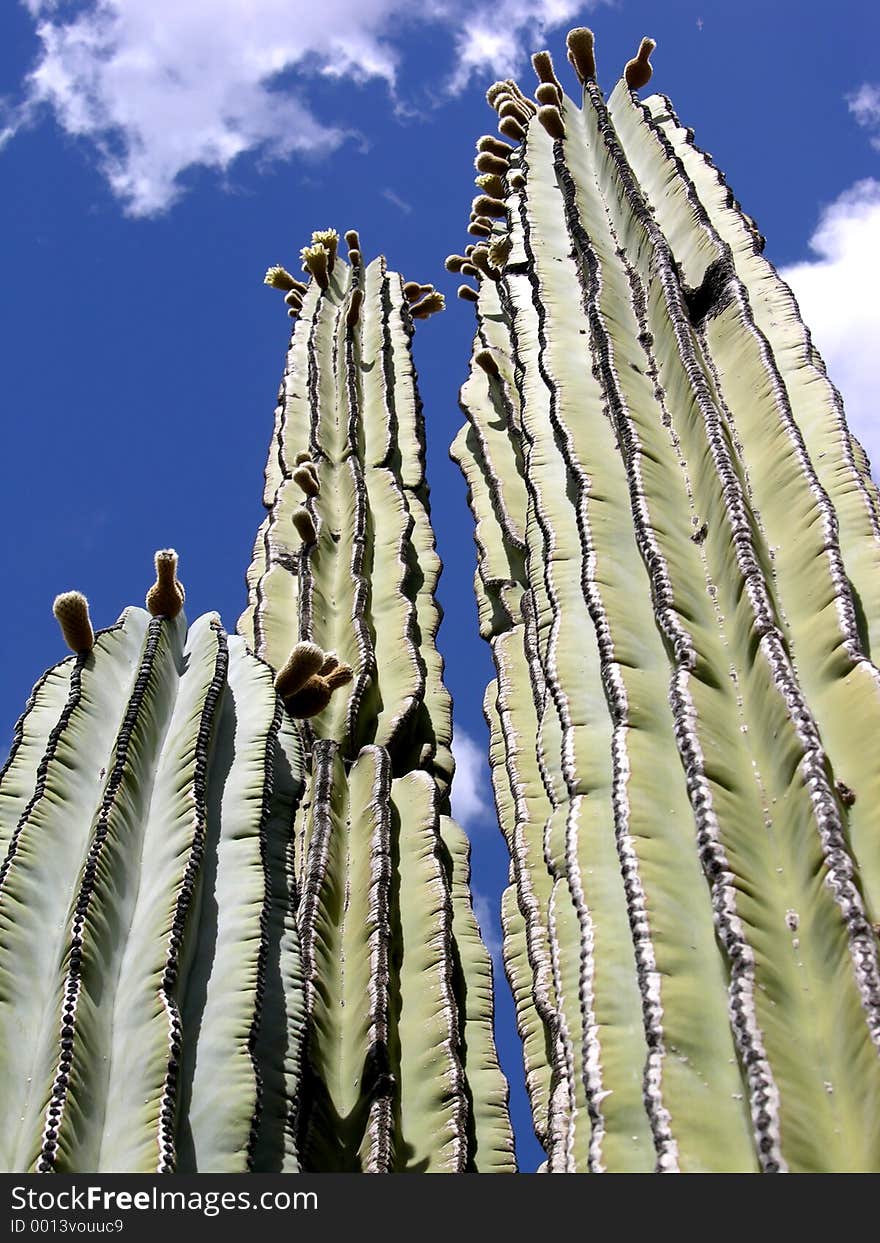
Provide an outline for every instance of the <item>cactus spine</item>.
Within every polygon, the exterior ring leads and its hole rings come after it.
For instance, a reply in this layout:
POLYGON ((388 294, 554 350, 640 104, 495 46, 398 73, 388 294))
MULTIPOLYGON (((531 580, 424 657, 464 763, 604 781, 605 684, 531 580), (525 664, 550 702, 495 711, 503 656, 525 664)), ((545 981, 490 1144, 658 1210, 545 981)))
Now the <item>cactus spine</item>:
MULTIPOLYGON (((591 37, 579 30, 569 44, 584 100, 544 104, 507 160, 504 210, 485 239, 495 270, 477 273, 475 357, 461 397, 467 420, 452 450, 467 479, 476 528, 481 633, 491 644, 497 673, 485 700, 497 807, 511 853, 511 883, 504 900, 505 960, 516 1001, 536 1128, 552 1170, 880 1170, 880 984, 874 930, 880 907, 880 769, 867 740, 880 729, 880 675, 874 662, 880 621, 880 498, 789 291, 762 255, 763 240, 662 95, 641 102, 622 80, 606 102, 596 82, 591 37)), ((642 83, 651 41, 645 41, 627 76, 642 83)), ((540 99, 549 98, 550 56, 540 54, 540 99)), ((516 93, 508 82, 489 94, 494 106, 516 93)))
POLYGON ((403 282, 380 258, 364 265, 357 233, 348 233, 349 262, 337 253, 336 235, 325 230, 301 254, 311 278, 298 310, 277 408, 264 494, 266 509, 248 576, 250 602, 238 626, 253 651, 278 670, 279 687, 298 686, 284 701, 300 721, 308 762, 306 790, 295 827, 298 904, 308 1007, 308 1036, 301 1127, 305 1167, 324 1170, 405 1171, 513 1170, 512 1139, 506 1111, 506 1087, 492 1043, 492 967, 475 922, 469 892, 467 842, 449 813, 451 710, 435 640, 440 614, 433 594, 440 569, 428 512, 423 425, 410 347, 414 321, 442 308, 442 298, 429 286, 403 282), (333 656, 323 673, 315 667, 322 652, 333 656))
POLYGON ((128 608, 116 625, 99 632, 93 647, 56 665, 39 681, 16 731, 13 750, 0 778, 0 1072, 4 1104, 0 1126, 0 1169, 72 1172, 297 1171, 296 1109, 299 1096, 304 994, 289 856, 293 809, 302 789, 299 739, 274 692, 269 668, 223 631, 215 614, 199 618, 188 632, 184 621, 128 608))

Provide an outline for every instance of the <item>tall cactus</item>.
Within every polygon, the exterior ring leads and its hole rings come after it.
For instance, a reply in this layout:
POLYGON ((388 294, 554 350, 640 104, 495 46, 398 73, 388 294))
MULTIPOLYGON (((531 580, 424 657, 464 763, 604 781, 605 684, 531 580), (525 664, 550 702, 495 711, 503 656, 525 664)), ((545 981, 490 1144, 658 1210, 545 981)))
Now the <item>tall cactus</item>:
POLYGON ((127 1172, 298 1170, 297 1125, 305 995, 294 909, 291 824, 302 786, 300 740, 274 691, 270 668, 247 652, 240 637, 227 638, 215 614, 199 618, 187 632, 178 599, 171 609, 161 577, 152 615, 128 608, 116 625, 93 635, 82 596, 60 597, 55 609, 75 652, 42 677, 16 730, 12 753, 0 777, 0 1113, 0 1168, 8 1171, 127 1172))
POLYGON ((569 55, 584 89, 581 105, 564 95, 547 52, 534 57, 537 105, 512 82, 497 83, 487 95, 512 146, 488 135, 478 143, 479 187, 469 230, 479 242, 446 265, 479 280, 461 294, 476 303, 478 323, 470 375, 461 393, 467 421, 452 450, 467 479, 476 528, 481 633, 491 643, 497 674, 486 695, 496 802, 511 854, 511 882, 504 898, 505 963, 515 995, 535 1124, 552 1170, 877 1170, 880 1166, 880 987, 876 922, 880 917, 880 767, 870 741, 880 729, 880 675, 873 659, 880 637, 880 497, 789 290, 762 255, 763 239, 662 95, 639 101, 653 43, 647 39, 606 103, 596 82, 592 35, 582 28, 569 36, 569 55))
POLYGON ((248 576, 249 605, 238 626, 253 651, 279 671, 275 682, 290 711, 301 719, 307 759, 306 790, 296 824, 296 869, 301 887, 298 915, 307 991, 308 1031, 302 1123, 303 1159, 308 1168, 371 1171, 502 1171, 514 1169, 504 1081, 492 1041, 492 967, 471 910, 467 841, 449 814, 451 711, 435 641, 440 615, 434 592, 440 567, 430 523, 424 471, 425 441, 410 346, 414 321, 442 308, 442 298, 429 286, 403 282, 380 258, 365 266, 356 233, 347 233, 348 263, 337 252, 337 234, 327 229, 302 251, 307 285, 279 267, 268 270, 267 282, 283 290, 295 321, 266 471, 265 516, 248 576))

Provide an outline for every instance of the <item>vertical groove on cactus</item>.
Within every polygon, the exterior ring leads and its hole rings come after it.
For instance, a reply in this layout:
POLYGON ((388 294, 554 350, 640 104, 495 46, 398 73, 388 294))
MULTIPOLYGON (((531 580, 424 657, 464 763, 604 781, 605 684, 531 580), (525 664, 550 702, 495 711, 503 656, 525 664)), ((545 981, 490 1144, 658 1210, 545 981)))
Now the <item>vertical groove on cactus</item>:
POLYGON ((273 691, 270 669, 247 653, 241 639, 226 640, 215 614, 199 619, 187 633, 185 623, 129 608, 115 627, 99 632, 93 651, 50 670, 33 695, 0 787, 0 816, 7 845, 0 897, 0 1044, 6 1107, 0 1134, 0 1162, 8 1170, 164 1172, 299 1168, 289 1121, 299 1089, 299 1055, 304 1015, 286 843, 301 784, 299 743, 273 691))
POLYGON ((480 631, 491 645, 498 676, 485 697, 496 802, 511 854, 511 886, 504 898, 505 961, 514 993, 535 1122, 551 1170, 859 1170, 880 1168, 877 944, 870 925, 880 901, 877 839, 869 824, 880 777, 858 733, 880 721, 880 676, 871 659, 872 628, 879 622, 877 492, 789 292, 762 256, 759 235, 663 96, 640 102, 622 81, 606 104, 593 78, 592 40, 583 35, 583 107, 563 97, 559 130, 532 120, 508 164, 505 209, 488 240, 502 279, 480 282, 473 362, 461 399, 468 420, 452 448, 467 480, 476 529, 480 631))
POLYGON ((424 427, 411 351, 414 321, 442 308, 431 286, 405 282, 379 258, 365 265, 359 251, 356 264, 337 256, 324 289, 311 284, 292 336, 266 472, 266 511, 248 578, 249 605, 238 626, 256 653, 281 671, 297 644, 312 644, 352 671, 327 674, 336 691, 313 715, 298 711, 299 692, 285 702, 296 717, 310 762, 306 791, 293 829, 309 1028, 298 1128, 307 1169, 381 1172, 514 1169, 506 1084, 499 1067, 492 1032, 492 969, 472 912, 466 840, 448 816, 451 773, 451 706, 435 641, 441 614, 434 595, 440 568, 429 516, 424 427), (320 488, 301 487, 293 467, 307 456, 317 469, 320 488))

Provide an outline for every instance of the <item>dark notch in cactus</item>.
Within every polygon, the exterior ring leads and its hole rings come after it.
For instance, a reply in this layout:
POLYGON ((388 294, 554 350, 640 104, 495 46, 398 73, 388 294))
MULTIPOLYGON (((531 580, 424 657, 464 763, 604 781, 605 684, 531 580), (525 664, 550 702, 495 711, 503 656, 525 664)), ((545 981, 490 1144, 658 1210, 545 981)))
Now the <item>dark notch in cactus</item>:
POLYGON ((249 605, 238 626, 253 650, 278 670, 276 685, 302 736, 308 757, 306 791, 296 825, 295 867, 301 894, 297 911, 307 983, 308 1042, 299 1131, 304 1165, 308 1169, 376 1172, 514 1169, 505 1090, 492 1039, 492 967, 474 919, 469 891, 467 841, 449 816, 451 708, 435 638, 441 615, 434 594, 439 572, 424 477, 425 435, 410 345, 416 323, 444 306, 434 286, 404 281, 379 258, 365 265, 357 233, 348 231, 349 262, 337 256, 332 268, 320 258, 291 338, 267 468, 264 501, 267 511, 248 576, 249 605))
POLYGON ((479 282, 473 364, 461 398, 468 420, 452 449, 466 476, 476 525, 480 629, 492 646, 497 675, 486 696, 496 803, 511 853, 511 885, 504 899, 505 960, 515 997, 535 1122, 552 1170, 880 1170, 880 984, 873 924, 880 908, 880 847, 871 810, 880 805, 880 769, 864 738, 880 728, 880 673, 871 657, 880 639, 880 498, 788 290, 761 255, 761 236, 662 95, 639 101, 632 90, 645 81, 648 40, 606 103, 596 82, 592 34, 581 29, 568 38, 569 56, 583 85, 583 106, 561 99, 561 134, 529 121, 521 144, 508 155, 506 218, 494 221, 488 249, 501 280, 479 282))
POLYGON ((128 609, 114 626, 99 632, 90 649, 59 663, 40 680, 16 730, 13 752, 0 777, 0 1074, 5 1099, 0 1126, 0 1167, 10 1172, 269 1172, 299 1169, 295 1121, 299 1095, 304 998, 294 911, 291 826, 302 783, 299 739, 274 693, 270 671, 236 636, 228 640, 215 614, 199 618, 188 631, 183 618, 128 609))

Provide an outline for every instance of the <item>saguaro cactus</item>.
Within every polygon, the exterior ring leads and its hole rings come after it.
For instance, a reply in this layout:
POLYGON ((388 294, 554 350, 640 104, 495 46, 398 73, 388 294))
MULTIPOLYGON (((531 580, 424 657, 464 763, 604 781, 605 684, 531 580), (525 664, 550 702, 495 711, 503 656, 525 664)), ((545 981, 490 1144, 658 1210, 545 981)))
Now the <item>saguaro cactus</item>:
POLYGON ((94 639, 83 596, 69 592, 55 603, 67 640, 79 650, 42 677, 16 729, 13 750, 0 778, 0 1162, 5 1171, 126 1172, 296 1170, 304 989, 294 909, 291 826, 302 783, 299 738, 274 691, 270 668, 247 652, 243 640, 226 636, 215 614, 199 618, 188 632, 181 613, 173 619, 132 608, 94 639))
POLYGON ((480 620, 498 672, 486 695, 496 800, 511 854, 511 883, 504 900, 505 960, 515 994, 535 1121, 551 1170, 875 1170, 880 1168, 880 987, 873 921, 880 919, 880 768, 871 742, 880 728, 880 678, 874 660, 880 635, 880 497, 788 289, 762 255, 763 239, 662 95, 640 101, 631 88, 650 77, 647 40, 606 103, 596 81, 592 36, 583 29, 569 36, 569 56, 583 84, 582 105, 564 95, 547 52, 536 55, 537 107, 510 81, 488 92, 512 147, 488 135, 477 144, 481 190, 470 224, 479 244, 446 264, 478 278, 475 354, 461 400, 468 420, 452 449, 466 476, 476 523, 480 620))
POLYGON ((308 1168, 377 1171, 502 1171, 514 1168, 504 1084, 492 1039, 492 968, 470 906, 467 842, 449 813, 451 711, 435 641, 440 614, 433 594, 440 567, 429 519, 422 419, 410 349, 413 321, 442 308, 442 298, 430 287, 404 282, 379 259, 365 266, 356 233, 347 233, 348 263, 337 252, 337 235, 328 229, 302 251, 308 285, 275 266, 266 281, 283 290, 295 324, 278 403, 263 500, 267 508, 249 573, 250 603, 238 626, 254 651, 278 670, 277 684, 291 713, 301 719, 307 759, 306 791, 296 823, 296 872, 302 886, 298 914, 307 988, 308 1038, 302 1115, 303 1159, 308 1168))

